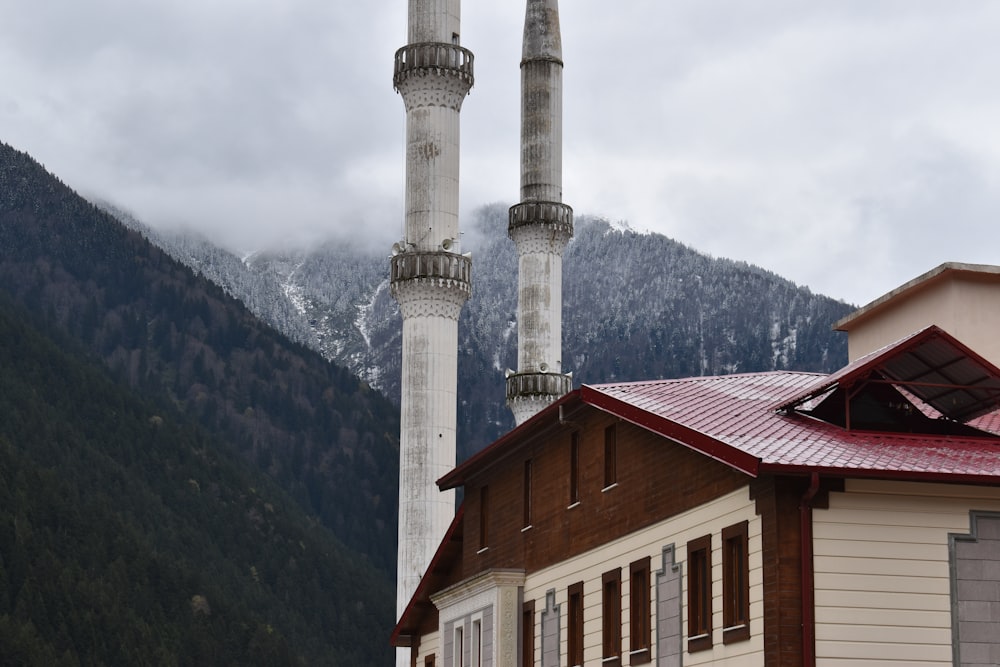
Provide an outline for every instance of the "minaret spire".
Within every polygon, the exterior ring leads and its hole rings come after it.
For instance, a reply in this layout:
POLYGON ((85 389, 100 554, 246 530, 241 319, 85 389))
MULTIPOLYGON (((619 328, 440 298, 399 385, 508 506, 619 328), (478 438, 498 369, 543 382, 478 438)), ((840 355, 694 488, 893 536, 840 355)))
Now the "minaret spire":
POLYGON ((572 389, 571 376, 562 373, 561 333, 562 317, 562 254, 573 233, 573 213, 570 207, 562 203, 562 53, 557 0, 527 0, 521 66, 521 202, 510 209, 508 233, 516 246, 519 260, 518 279, 518 371, 507 376, 507 402, 518 425, 572 389))
MULTIPOLYGON (((406 607, 454 515, 454 491, 440 492, 434 482, 456 465, 457 328, 460 309, 471 293, 471 259, 459 253, 458 200, 459 162, 459 112, 473 82, 473 53, 460 46, 460 0, 409 0, 408 44, 395 53, 393 85, 402 96, 406 112, 406 169, 404 238, 392 248, 390 288, 403 316, 402 349, 397 618, 406 607)), ((408 650, 397 654, 397 663, 409 665, 408 650)))

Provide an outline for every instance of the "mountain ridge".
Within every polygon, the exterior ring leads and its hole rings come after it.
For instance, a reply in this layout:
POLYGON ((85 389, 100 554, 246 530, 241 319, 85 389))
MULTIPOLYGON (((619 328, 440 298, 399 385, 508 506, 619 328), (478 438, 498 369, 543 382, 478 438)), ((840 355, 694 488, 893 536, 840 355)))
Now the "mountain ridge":
MULTIPOLYGON (((784 369, 831 371, 846 362, 846 340, 829 326, 854 308, 848 304, 814 293, 766 270, 743 262, 709 256, 656 232, 637 232, 624 224, 584 215, 578 216, 575 233, 564 254, 563 371, 573 373, 575 384, 784 369)), ((401 318, 388 290, 388 257, 335 240, 308 249, 255 252, 236 270, 219 279, 234 296, 256 302, 256 314, 280 329, 287 315, 283 305, 271 312, 255 294, 256 280, 267 279, 295 291, 299 321, 293 330, 304 335, 303 343, 347 367, 398 404, 401 318), (249 289, 240 286, 242 274, 249 289)), ((504 370, 516 366, 516 253, 506 234, 508 206, 496 202, 477 209, 468 233, 463 236, 463 249, 473 252, 473 294, 462 312, 459 328, 459 458, 470 456, 514 425, 504 403, 504 370)), ((167 235, 161 239, 168 251, 175 243, 200 270, 215 271, 226 262, 207 269, 218 249, 207 241, 167 235)))

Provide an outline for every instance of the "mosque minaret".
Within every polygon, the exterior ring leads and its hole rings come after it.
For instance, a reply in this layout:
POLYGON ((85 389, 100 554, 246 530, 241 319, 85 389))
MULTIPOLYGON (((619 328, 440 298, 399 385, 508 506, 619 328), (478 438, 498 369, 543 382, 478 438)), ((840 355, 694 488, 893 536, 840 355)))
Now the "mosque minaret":
MULTIPOLYGON (((456 465, 457 342, 459 313, 471 291, 471 259, 461 254, 458 241, 460 109, 473 83, 473 54, 460 46, 460 0, 409 0, 408 44, 396 51, 393 84, 404 100, 406 116, 405 222, 403 239, 392 248, 390 287, 403 316, 402 349, 399 511, 397 591, 397 618, 407 605, 455 513, 454 491, 441 493, 434 482, 456 465)), ((408 651, 399 652, 404 664, 409 665, 408 651)))
POLYGON ((573 233, 573 211, 562 200, 562 54, 557 0, 527 0, 521 67, 521 152, 520 203, 510 208, 508 234, 515 243, 518 256, 518 372, 508 372, 506 383, 507 403, 519 425, 572 389, 571 376, 562 373, 561 333, 562 325, 562 254, 573 233))

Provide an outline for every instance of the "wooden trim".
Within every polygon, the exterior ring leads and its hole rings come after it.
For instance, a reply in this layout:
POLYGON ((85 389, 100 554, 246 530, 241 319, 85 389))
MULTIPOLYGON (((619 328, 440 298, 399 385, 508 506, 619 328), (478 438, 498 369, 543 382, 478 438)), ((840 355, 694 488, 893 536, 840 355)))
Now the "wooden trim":
POLYGON ((613 423, 605 427, 604 434, 604 465, 603 488, 607 489, 617 484, 617 424, 613 423))
POLYGON ((479 547, 478 552, 482 552, 488 548, 489 544, 489 521, 490 517, 489 496, 489 485, 482 485, 480 489, 479 524, 479 547))
POLYGON ((751 487, 757 513, 761 518, 762 542, 764 663, 770 667, 803 667, 801 597, 802 593, 800 540, 799 503, 808 484, 807 479, 776 477, 768 475, 755 480, 751 487))
POLYGON ((580 502, 580 436, 579 431, 574 431, 570 437, 569 464, 569 506, 572 507, 580 502))
POLYGON ((687 545, 688 603, 688 651, 692 653, 709 649, 713 646, 712 607, 712 555, 711 534, 689 541, 687 545))
POLYGON ((532 523, 532 460, 527 458, 524 462, 523 485, 523 495, 522 499, 523 511, 523 524, 524 528, 530 527, 532 523))
POLYGON ((652 628, 651 607, 651 569, 650 556, 631 562, 629 567, 630 575, 630 641, 629 664, 634 665, 646 664, 651 662, 651 632, 652 628))
POLYGON ((621 619, 622 614, 621 567, 604 573, 602 579, 602 665, 609 667, 621 667, 622 624, 621 619))
POLYGON ((583 666, 584 616, 583 581, 570 585, 567 590, 568 600, 567 633, 567 656, 570 667, 583 666))
POLYGON ((723 643, 727 644, 750 639, 749 592, 748 523, 744 521, 722 529, 723 605, 723 643))
POLYGON ((522 664, 526 667, 532 667, 535 663, 535 653, 534 649, 535 639, 535 600, 528 600, 522 603, 522 625, 521 648, 522 664))

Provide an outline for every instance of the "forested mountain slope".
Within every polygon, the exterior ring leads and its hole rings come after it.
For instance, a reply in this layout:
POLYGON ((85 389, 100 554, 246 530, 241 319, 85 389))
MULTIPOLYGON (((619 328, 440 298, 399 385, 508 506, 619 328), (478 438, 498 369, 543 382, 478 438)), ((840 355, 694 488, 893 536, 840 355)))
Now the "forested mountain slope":
POLYGON ((64 334, 31 322, 38 318, 0 293, 0 509, 0 662, 9 665, 307 665, 385 664, 391 657, 384 637, 392 622, 391 585, 385 576, 303 513, 294 501, 205 430, 178 414, 174 405, 158 405, 133 394, 64 334))
POLYGON ((220 289, 74 193, 25 154, 0 143, 0 288, 25 308, 80 343, 137 393, 170 402, 268 475, 361 558, 371 561, 389 577, 395 572, 396 496, 398 469, 398 409, 348 371, 268 327, 220 289))

